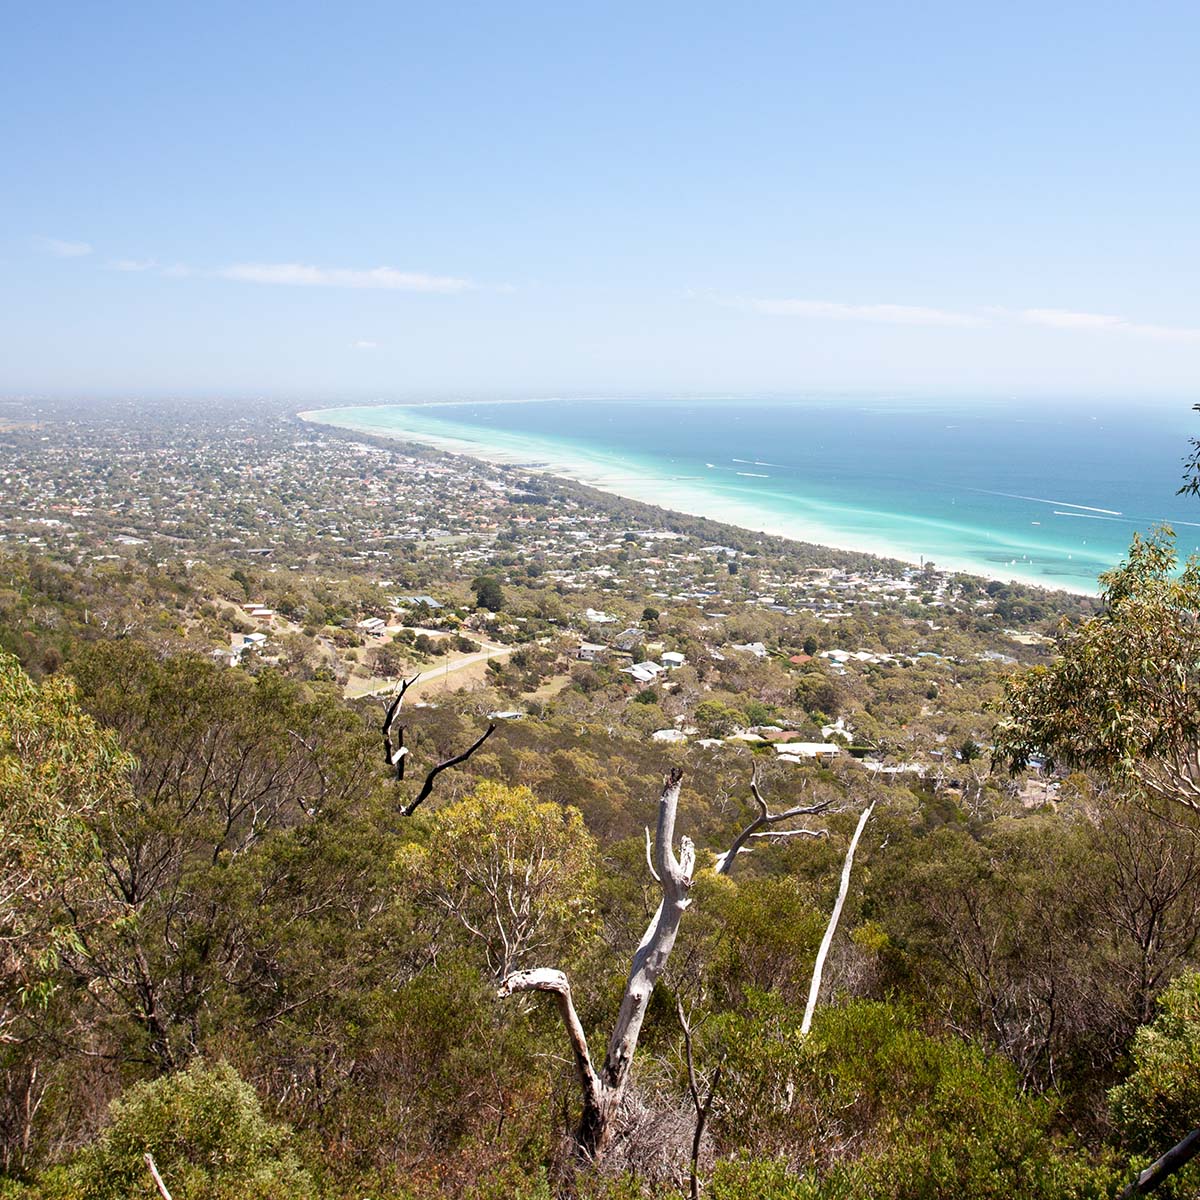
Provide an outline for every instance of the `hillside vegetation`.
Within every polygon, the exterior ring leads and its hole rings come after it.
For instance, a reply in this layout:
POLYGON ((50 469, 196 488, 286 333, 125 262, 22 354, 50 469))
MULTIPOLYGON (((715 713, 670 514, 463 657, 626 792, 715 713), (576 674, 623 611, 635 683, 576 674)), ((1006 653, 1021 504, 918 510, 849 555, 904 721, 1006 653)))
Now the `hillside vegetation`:
MULTIPOLYGON (((1200 567, 1178 574, 1168 533, 1137 541, 1097 602, 801 546, 629 504, 533 475, 312 431, 278 413, 137 415, 120 412, 29 412, 0 436, 22 479, 0 510, 0 1196, 55 1200, 159 1195, 150 1163, 175 1199, 595 1197, 908 1198, 1113 1196, 1200 1123, 1200 768, 1195 646, 1200 567), (416 675, 385 731, 391 699, 416 675)), ((1161 1194, 1196 1195, 1195 1166, 1169 1180, 1161 1194)))

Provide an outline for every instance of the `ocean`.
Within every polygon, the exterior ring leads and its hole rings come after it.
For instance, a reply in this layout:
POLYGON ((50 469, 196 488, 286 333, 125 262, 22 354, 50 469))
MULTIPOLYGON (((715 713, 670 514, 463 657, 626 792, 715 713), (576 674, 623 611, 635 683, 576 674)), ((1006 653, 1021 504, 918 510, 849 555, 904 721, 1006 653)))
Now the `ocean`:
POLYGON ((638 500, 802 540, 1079 592, 1096 592, 1098 575, 1120 562, 1134 533, 1168 522, 1175 530, 1182 555, 1200 549, 1200 499, 1176 496, 1189 436, 1200 435, 1200 419, 1187 404, 1131 405, 1020 401, 829 398, 800 400, 559 400, 331 408, 301 414, 308 419, 551 472, 638 500))

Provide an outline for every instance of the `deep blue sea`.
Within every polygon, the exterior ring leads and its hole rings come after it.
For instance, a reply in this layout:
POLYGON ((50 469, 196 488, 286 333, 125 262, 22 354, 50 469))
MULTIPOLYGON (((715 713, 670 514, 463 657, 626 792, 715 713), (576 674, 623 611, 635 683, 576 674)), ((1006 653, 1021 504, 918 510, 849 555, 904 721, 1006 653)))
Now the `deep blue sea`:
POLYGON ((417 440, 499 461, 526 464, 678 510, 812 541, 1075 590, 1095 591, 1097 576, 1123 558, 1132 534, 1166 521, 1175 528, 1183 554, 1200 548, 1200 500, 1176 496, 1189 435, 1200 435, 1200 417, 1186 404, 1093 404, 1047 401, 848 399, 543 401, 340 408, 304 415, 324 423, 417 440))

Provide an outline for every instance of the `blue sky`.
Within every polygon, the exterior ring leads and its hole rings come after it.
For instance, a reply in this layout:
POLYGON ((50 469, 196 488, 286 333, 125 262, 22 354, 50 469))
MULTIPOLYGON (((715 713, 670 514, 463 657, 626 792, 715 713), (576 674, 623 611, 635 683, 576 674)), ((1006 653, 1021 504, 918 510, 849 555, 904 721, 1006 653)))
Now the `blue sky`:
POLYGON ((1190 4, 912 4, 74 5, 9 6, 1 40, 0 394, 294 396, 299 402, 463 396, 869 391, 1192 399, 1200 368, 1200 71, 1200 9, 1190 4))

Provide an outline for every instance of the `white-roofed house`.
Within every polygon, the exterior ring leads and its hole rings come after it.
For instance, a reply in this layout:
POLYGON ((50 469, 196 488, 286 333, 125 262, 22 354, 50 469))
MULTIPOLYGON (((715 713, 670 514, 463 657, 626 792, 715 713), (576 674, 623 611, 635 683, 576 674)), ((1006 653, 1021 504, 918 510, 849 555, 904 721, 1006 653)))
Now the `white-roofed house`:
POLYGON ((664 668, 657 663, 649 662, 642 662, 621 669, 621 673, 631 674, 635 681, 643 684, 653 682, 664 672, 664 668))
POLYGON ((842 747, 835 743, 791 742, 782 742, 774 744, 777 754, 777 761, 785 761, 796 762, 825 758, 831 758, 842 753, 842 747))

